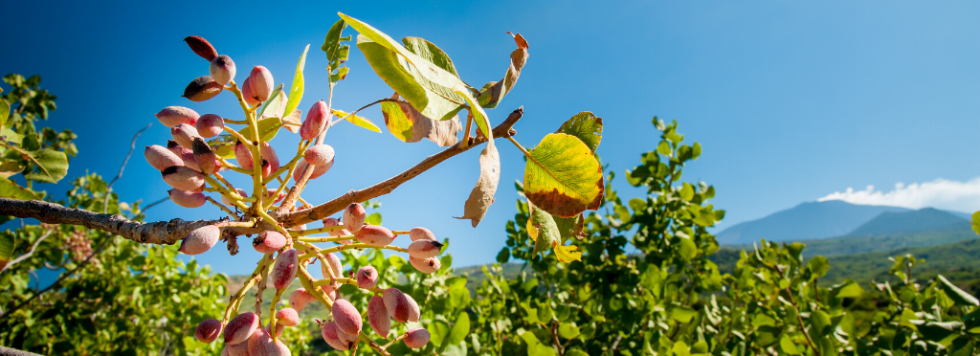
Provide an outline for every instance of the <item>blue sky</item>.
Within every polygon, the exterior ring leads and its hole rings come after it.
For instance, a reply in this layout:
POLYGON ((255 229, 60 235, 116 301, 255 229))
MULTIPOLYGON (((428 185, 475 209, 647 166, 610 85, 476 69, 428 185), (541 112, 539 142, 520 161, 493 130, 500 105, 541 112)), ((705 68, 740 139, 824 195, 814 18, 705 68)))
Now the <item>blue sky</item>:
MULTIPOLYGON (((42 85, 60 98, 48 125, 75 130, 81 155, 72 162, 69 178, 91 170, 111 178, 121 163, 133 133, 152 121, 155 125, 140 137, 137 152, 115 190, 127 201, 161 199, 169 188, 141 156, 143 145, 166 143, 170 132, 151 116, 165 106, 181 105, 235 119, 242 114, 228 93, 200 104, 179 97, 189 80, 207 73, 207 65, 180 41, 187 35, 202 35, 237 63, 240 82, 254 64, 269 67, 277 82, 290 83, 296 61, 305 44, 312 44, 306 68, 307 90, 300 108, 305 111, 315 100, 326 98, 325 55, 318 49, 338 10, 367 22, 394 37, 419 36, 434 42, 451 55, 463 79, 474 84, 498 79, 503 75, 513 43, 506 31, 521 32, 530 43, 530 58, 515 90, 489 115, 495 124, 517 105, 526 107, 517 138, 530 147, 577 112, 591 111, 605 119, 604 139, 598 153, 619 174, 638 163, 640 153, 654 149, 658 138, 650 117, 679 120, 681 132, 704 147, 703 157, 686 168, 685 181, 704 180, 719 189, 714 206, 729 211, 722 228, 839 192, 838 198, 863 203, 935 205, 961 211, 977 210, 980 199, 947 201, 947 195, 980 197, 976 158, 980 144, 975 138, 980 128, 980 4, 973 2, 738 2, 708 1, 678 2, 626 1, 611 5, 593 1, 543 2, 504 1, 439 3, 303 2, 259 2, 230 6, 200 2, 127 2, 91 4, 8 1, 2 73, 42 74, 42 85)), ((397 230, 426 225, 441 237, 450 237, 457 267, 491 262, 505 240, 504 223, 515 214, 513 182, 523 176, 521 153, 507 142, 499 142, 503 164, 496 202, 478 229, 452 217, 461 215, 464 201, 478 176, 477 149, 450 160, 381 199, 385 225, 397 230)), ((343 123, 329 131, 326 141, 337 150, 337 164, 304 193, 309 202, 322 202, 352 189, 363 188, 400 172, 440 149, 430 142, 403 144, 386 131, 379 135, 343 123)), ((353 48, 348 79, 336 88, 335 107, 349 110, 392 93, 353 48)), ((224 273, 248 273, 258 255, 248 247, 232 258, 220 247, 197 258, 224 273)), ((215 208, 184 209, 168 202, 149 211, 150 220, 216 218, 220 213, 215 208)), ((284 134, 275 143, 282 157, 295 151, 296 135, 284 134)), ((643 194, 619 179, 614 186, 627 197, 643 194)), ((363 113, 376 123, 384 124, 378 108, 363 113)), ((47 189, 61 197, 65 184, 47 189)))

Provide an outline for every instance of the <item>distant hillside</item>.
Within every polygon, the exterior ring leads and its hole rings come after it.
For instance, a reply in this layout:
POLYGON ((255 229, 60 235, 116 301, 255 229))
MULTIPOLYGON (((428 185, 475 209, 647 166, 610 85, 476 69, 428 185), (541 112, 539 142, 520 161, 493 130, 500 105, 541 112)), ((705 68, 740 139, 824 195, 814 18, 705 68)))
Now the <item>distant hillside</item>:
POLYGON ((917 233, 927 231, 934 232, 971 230, 969 222, 960 217, 948 212, 932 208, 925 208, 920 210, 895 212, 886 211, 847 234, 849 236, 863 236, 917 233))
POLYGON ((718 233, 716 237, 721 244, 750 244, 764 238, 769 241, 794 241, 827 238, 845 235, 884 212, 898 212, 909 211, 909 209, 896 207, 863 205, 856 205, 841 201, 805 202, 793 208, 781 211, 757 220, 740 223, 730 227, 718 233))

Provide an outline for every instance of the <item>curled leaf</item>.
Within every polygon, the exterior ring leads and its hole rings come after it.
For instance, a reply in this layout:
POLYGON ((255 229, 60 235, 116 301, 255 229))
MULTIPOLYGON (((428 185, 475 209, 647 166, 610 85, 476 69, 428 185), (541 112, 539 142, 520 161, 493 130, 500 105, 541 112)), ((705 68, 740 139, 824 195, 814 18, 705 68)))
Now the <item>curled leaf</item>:
POLYGON ((515 86, 528 57, 528 45, 525 39, 518 33, 517 35, 507 32, 513 36, 518 48, 511 53, 510 57, 511 61, 503 79, 499 81, 487 83, 480 91, 479 100, 481 106, 488 108, 492 108, 496 107, 506 94, 515 86))
POLYGON ((346 112, 340 110, 330 109, 334 116, 343 118, 347 121, 357 126, 376 132, 381 133, 381 130, 374 124, 369 120, 360 116, 356 115, 350 115, 346 112))
POLYGON ((580 112, 564 123, 556 132, 568 134, 577 137, 581 140, 589 147, 592 152, 595 152, 601 140, 602 129, 603 127, 602 118, 596 117, 592 112, 580 112))
POLYGON ((499 154, 493 142, 489 140, 488 144, 481 153, 480 160, 481 173, 476 185, 465 203, 463 216, 459 219, 471 219, 472 226, 476 227, 485 215, 489 207, 494 201, 494 195, 499 182, 500 166, 500 161, 499 154))
POLYGON ((567 246, 563 246, 559 245, 554 248, 554 251, 559 261, 566 263, 576 261, 581 261, 582 252, 578 251, 579 250, 578 246, 573 245, 567 246))

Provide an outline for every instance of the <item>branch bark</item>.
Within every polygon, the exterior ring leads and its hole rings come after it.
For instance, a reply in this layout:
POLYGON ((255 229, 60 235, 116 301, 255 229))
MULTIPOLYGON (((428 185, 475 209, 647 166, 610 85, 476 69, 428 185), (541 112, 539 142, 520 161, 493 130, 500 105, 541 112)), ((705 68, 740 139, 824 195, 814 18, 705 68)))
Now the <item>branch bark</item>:
MULTIPOLYGON (((82 226, 115 234, 139 243, 163 244, 171 245, 179 241, 194 229, 223 222, 225 220, 205 220, 187 221, 177 218, 167 221, 144 223, 131 220, 119 215, 100 214, 84 210, 67 208, 57 204, 37 200, 29 201, 0 198, 0 214, 22 218, 33 218, 47 224, 66 224, 82 226)), ((367 188, 352 191, 318 206, 281 215, 277 219, 283 227, 288 228, 323 219, 342 210, 352 203, 360 203, 390 193, 402 184, 418 176, 429 169, 448 159, 487 141, 485 137, 471 137, 465 146, 461 142, 425 159, 402 173, 367 188)), ((517 134, 513 127, 523 116, 523 107, 513 111, 508 118, 493 129, 494 138, 505 138, 517 134)), ((260 221, 253 227, 223 227, 223 233, 235 236, 273 230, 277 228, 266 222, 260 221)))

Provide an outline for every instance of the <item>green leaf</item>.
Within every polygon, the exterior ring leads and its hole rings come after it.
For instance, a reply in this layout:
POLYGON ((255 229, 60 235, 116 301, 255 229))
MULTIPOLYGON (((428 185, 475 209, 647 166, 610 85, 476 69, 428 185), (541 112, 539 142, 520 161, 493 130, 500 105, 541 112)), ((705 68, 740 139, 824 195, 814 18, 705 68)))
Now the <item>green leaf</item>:
POLYGON ((365 218, 365 223, 372 225, 382 225, 382 217, 380 213, 375 212, 365 218))
MULTIPOLYGON (((14 235, 12 234, 5 233, 0 235, 0 270, 2 270, 13 256, 14 249, 15 245, 14 235)), ((0 192, 2 192, 4 184, 0 184, 0 192)))
POLYGON ((346 112, 340 110, 330 109, 334 116, 343 118, 347 121, 357 126, 376 132, 381 133, 381 129, 370 121, 360 116, 356 115, 350 115, 346 112))
POLYGON ((468 315, 466 312, 462 312, 457 319, 443 345, 453 345, 462 342, 470 330, 470 320, 468 315))
POLYGON ((0 197, 22 200, 37 200, 38 198, 34 192, 26 188, 20 186, 8 179, 0 180, 0 197))
POLYGON ((797 355, 801 354, 801 352, 790 338, 788 334, 783 334, 780 340, 780 348, 786 353, 790 355, 797 355))
POLYGON ((971 215, 971 225, 975 233, 980 234, 980 211, 978 211, 971 215))
POLYGON ((305 62, 309 46, 308 44, 304 49, 304 50, 297 64, 292 85, 288 95, 288 99, 286 103, 285 108, 282 115, 293 112, 299 105, 304 93, 305 83, 303 72, 305 66, 305 62))
POLYGON ((560 234, 556 225, 551 215, 538 207, 534 206, 531 211, 529 222, 537 231, 537 236, 533 252, 535 254, 541 253, 548 249, 554 248, 560 244, 560 234))
POLYGON ((12 176, 22 172, 25 167, 19 160, 3 160, 0 164, 0 178, 6 179, 12 176))
POLYGON ((844 284, 839 287, 839 290, 836 295, 837 298, 854 298, 858 297, 862 295, 863 291, 859 284, 858 284, 852 280, 847 280, 844 284))
POLYGON ((816 278, 820 278, 824 276, 830 270, 829 261, 826 257, 820 256, 815 256, 808 261, 807 265, 811 272, 811 280, 816 278))
POLYGON ((580 334, 580 329, 574 325, 569 323, 563 323, 559 325, 558 333, 559 331, 559 336, 565 339, 572 339, 576 337, 580 334))
POLYGON ((603 125, 602 118, 598 118, 592 112, 580 112, 564 123, 557 132, 568 134, 577 137, 585 143, 593 153, 595 152, 600 143, 603 125))
POLYGON ((343 80, 347 72, 347 67, 341 68, 340 65, 348 59, 349 51, 349 46, 340 44, 341 42, 350 40, 350 36, 342 37, 342 33, 347 25, 342 19, 334 23, 326 35, 324 43, 321 48, 325 53, 329 63, 328 71, 336 71, 336 73, 331 73, 330 81, 335 83, 340 80, 343 80))
POLYGON ((458 141, 457 132, 463 129, 457 116, 453 116, 451 120, 436 121, 424 116, 409 103, 404 101, 385 100, 381 103, 382 111, 386 124, 390 132, 401 141, 410 143, 420 141, 425 137, 440 146, 449 146, 454 144, 458 141))
POLYGON ((22 142, 24 136, 17 133, 8 127, 4 126, 5 127, 0 128, 0 137, 4 137, 8 142, 19 144, 22 142))
POLYGON ((4 100, 0 100, 0 127, 4 126, 6 123, 10 113, 11 109, 9 104, 5 101, 4 100))
POLYGON ((679 237, 679 249, 678 251, 680 255, 684 260, 688 261, 696 257, 698 251, 697 247, 695 243, 692 239, 684 237, 679 237))
POLYGON ((940 285, 943 290, 956 304, 964 306, 978 306, 980 303, 975 297, 959 288, 950 282, 942 275, 937 275, 937 279, 940 281, 940 285))
POLYGON ((40 171, 25 175, 25 179, 52 183, 56 183, 62 179, 67 174, 68 164, 67 154, 50 148, 28 153, 39 167, 40 171))
POLYGON ((596 210, 601 203, 604 187, 604 179, 601 168, 590 149, 579 139, 563 133, 546 135, 538 146, 530 152, 526 165, 524 183, 526 197, 538 207, 553 215, 560 217, 573 217, 587 209, 596 210))
POLYGON ((454 75, 459 76, 451 59, 444 51, 434 44, 424 39, 417 37, 404 37, 402 40, 406 49, 426 60, 454 75))
POLYGON ((677 306, 671 309, 670 314, 671 318, 681 323, 689 323, 698 312, 690 308, 677 306))
POLYGON ((283 91, 283 84, 279 84, 270 95, 269 99, 266 101, 260 109, 256 117, 260 118, 265 117, 276 117, 281 118, 285 111, 285 106, 287 102, 287 99, 283 91))
POLYGON ((22 140, 21 147, 25 150, 30 151, 34 151, 40 149, 40 143, 37 134, 32 132, 24 136, 24 139, 22 140))
MULTIPOLYGON (((258 130, 262 138, 263 142, 269 142, 275 137, 279 129, 283 127, 283 123, 281 119, 277 117, 270 117, 268 118, 261 119, 257 121, 258 130)), ((255 137, 250 127, 245 127, 238 131, 246 140, 254 141, 255 137)))

